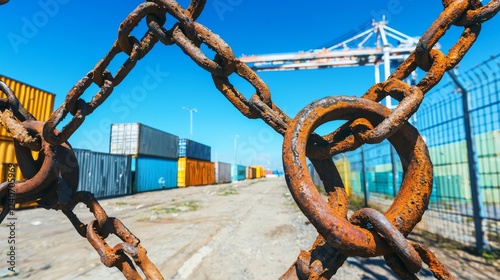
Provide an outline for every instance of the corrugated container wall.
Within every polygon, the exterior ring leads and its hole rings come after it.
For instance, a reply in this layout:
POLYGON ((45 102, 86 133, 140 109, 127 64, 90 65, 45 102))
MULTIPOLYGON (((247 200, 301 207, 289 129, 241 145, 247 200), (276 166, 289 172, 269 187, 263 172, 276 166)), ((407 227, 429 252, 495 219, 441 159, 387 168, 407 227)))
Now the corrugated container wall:
POLYGON ((255 179, 256 177, 256 169, 253 167, 249 166, 247 167, 246 168, 246 179, 255 179))
MULTIPOLYGON (((40 89, 13 79, 0 75, 0 79, 14 92, 19 101, 36 119, 40 121, 44 121, 48 119, 53 110, 54 104, 55 95, 46 91, 40 89)), ((0 138, 6 139, 7 138, 11 138, 10 134, 0 125, 0 138)), ((5 98, 4 93, 0 94, 0 98, 5 98)), ((0 152, 4 152, 1 149, 0 152)))
POLYGON ((211 147, 188 139, 182 138, 180 139, 179 140, 179 157, 185 157, 189 158, 202 160, 209 161, 211 160, 211 147))
POLYGON ((140 123, 126 123, 122 124, 111 124, 110 154, 118 154, 138 156, 142 156, 142 155, 166 158, 177 159, 178 155, 178 146, 179 140, 178 136, 159 130, 150 127, 140 123))
POLYGON ((93 193, 96 198, 110 197, 127 195, 131 194, 132 190, 131 161, 131 156, 115 155, 104 153, 94 152, 87 150, 82 150, 74 149, 75 154, 78 161, 80 174, 78 186, 78 191, 88 191, 93 193))
POLYGON ((17 162, 14 148, 14 144, 12 140, 0 140, 0 183, 7 181, 9 176, 9 165, 12 164, 16 167, 15 176, 16 180, 22 180, 23 178, 22 174, 17 162))
POLYGON ((231 182, 231 164, 227 163, 219 162, 215 162, 215 183, 227 183, 231 182))
POLYGON ((178 163, 178 181, 177 185, 180 187, 195 186, 206 185, 215 183, 215 167, 213 162, 210 162, 199 160, 184 157, 180 157, 178 163))
POLYGON ((255 165, 251 167, 255 168, 256 172, 255 178, 260 178, 265 177, 265 170, 262 166, 256 165, 255 165))
POLYGON ((243 165, 235 164, 237 165, 232 165, 232 172, 231 170, 232 181, 236 181, 245 180, 246 178, 246 167, 243 165))
POLYGON ((177 159, 168 159, 149 157, 141 156, 143 157, 132 158, 132 170, 134 179, 133 190, 134 193, 150 191, 173 188, 177 187, 177 182, 178 164, 177 159))

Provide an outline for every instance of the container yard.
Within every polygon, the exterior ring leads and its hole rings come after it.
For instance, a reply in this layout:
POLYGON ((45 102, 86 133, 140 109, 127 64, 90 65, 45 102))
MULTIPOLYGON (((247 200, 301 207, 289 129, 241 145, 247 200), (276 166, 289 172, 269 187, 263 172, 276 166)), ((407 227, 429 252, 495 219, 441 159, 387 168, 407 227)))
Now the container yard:
POLYGON ((497 42, 500 25, 500 0, 492 1, 305 1, 180 1, 103 1, 96 5, 87 1, 26 1, 26 6, 7 0, 1 0, 3 48, 0 54, 4 76, 0 75, 0 225, 1 279, 18 279, 280 279, 499 279, 500 263, 500 56, 497 42))

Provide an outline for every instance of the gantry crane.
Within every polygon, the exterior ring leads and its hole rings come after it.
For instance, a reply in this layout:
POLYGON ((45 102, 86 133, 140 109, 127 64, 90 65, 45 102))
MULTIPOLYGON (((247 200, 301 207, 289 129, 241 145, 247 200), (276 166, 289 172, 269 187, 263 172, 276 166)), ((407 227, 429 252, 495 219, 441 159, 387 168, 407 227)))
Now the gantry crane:
MULTIPOLYGON (((259 55, 242 56, 240 60, 244 62, 256 71, 273 71, 296 70, 315 69, 339 67, 370 66, 374 66, 375 72, 375 82, 380 83, 380 65, 384 65, 384 75, 386 80, 389 76, 391 71, 391 65, 399 65, 415 49, 418 39, 407 35, 388 26, 384 18, 380 23, 372 19, 371 24, 365 25, 365 28, 355 35, 342 40, 338 40, 322 48, 305 51, 300 51, 296 53, 290 53, 259 55)), ((386 100, 386 106, 392 108, 390 96, 386 100)))

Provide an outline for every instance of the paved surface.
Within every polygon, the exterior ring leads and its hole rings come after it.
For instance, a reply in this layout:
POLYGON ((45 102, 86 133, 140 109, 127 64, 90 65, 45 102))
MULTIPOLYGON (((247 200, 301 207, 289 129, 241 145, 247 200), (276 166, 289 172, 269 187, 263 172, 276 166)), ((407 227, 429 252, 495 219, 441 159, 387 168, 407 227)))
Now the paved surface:
MULTIPOLYGON (((109 199, 100 201, 109 216, 116 216, 140 239, 150 258, 158 267, 166 279, 278 279, 295 260, 301 249, 307 250, 316 237, 316 230, 307 221, 290 196, 283 178, 269 178, 219 185, 168 190, 138 194, 132 196, 109 199)), ((106 268, 100 261, 98 255, 86 240, 80 237, 62 213, 40 209, 16 211, 16 270, 20 273, 13 278, 52 279, 123 279, 122 275, 116 268, 106 268)), ((366 259, 349 258, 334 278, 339 279, 395 279, 382 258, 366 259)), ((495 268, 456 259, 456 255, 442 257, 454 260, 452 271, 462 279, 495 279, 499 273, 495 268), (479 273, 467 274, 469 270, 479 273)), ((78 205, 75 212, 86 224, 93 217, 83 205, 78 205)), ((0 244, 1 258, 6 258, 7 243, 2 225, 2 239, 0 244)), ((429 272, 422 269, 420 279, 433 279, 429 272)), ((5 261, 1 260, 0 277, 8 272, 4 267, 5 261)), ((110 236, 106 241, 112 246, 120 240, 110 236)))

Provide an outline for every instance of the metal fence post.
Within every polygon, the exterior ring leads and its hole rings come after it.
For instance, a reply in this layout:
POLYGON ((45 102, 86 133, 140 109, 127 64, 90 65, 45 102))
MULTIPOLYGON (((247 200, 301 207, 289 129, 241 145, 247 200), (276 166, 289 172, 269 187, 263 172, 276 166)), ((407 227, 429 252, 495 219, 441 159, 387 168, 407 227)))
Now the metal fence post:
POLYGON ((397 190, 397 179, 396 160, 396 153, 394 148, 391 143, 390 148, 391 153, 390 151, 392 170, 392 183, 393 193, 393 197, 394 199, 398 191, 397 190))
POLYGON ((468 167, 471 189, 475 232, 476 244, 476 248, 478 252, 482 252, 484 249, 485 243, 482 225, 484 217, 483 208, 483 202, 478 179, 479 179, 475 158, 475 151, 473 145, 472 130, 469 111, 468 100, 468 92, 456 76, 452 71, 448 71, 448 73, 456 85, 461 91, 465 136, 467 151, 468 167))
POLYGON ((369 197, 368 183, 366 177, 367 170, 366 169, 365 159, 364 150, 364 146, 362 146, 361 149, 361 155, 362 171, 363 177, 362 175, 362 180, 364 195, 364 201, 365 207, 368 207, 369 197))

